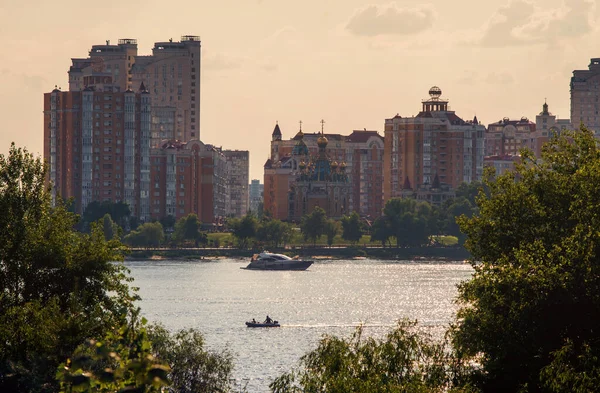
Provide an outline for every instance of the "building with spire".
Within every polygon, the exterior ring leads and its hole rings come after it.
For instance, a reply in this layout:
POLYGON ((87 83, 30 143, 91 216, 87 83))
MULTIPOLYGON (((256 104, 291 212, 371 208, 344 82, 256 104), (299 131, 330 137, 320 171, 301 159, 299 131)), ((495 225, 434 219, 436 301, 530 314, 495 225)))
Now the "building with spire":
POLYGON ((452 195, 447 191, 455 189, 463 182, 468 183, 482 179, 484 158, 484 139, 485 127, 475 118, 471 121, 465 121, 449 109, 449 101, 441 98, 442 90, 435 85, 429 91, 430 98, 422 101, 422 109, 416 116, 404 117, 398 115, 385 120, 385 144, 383 178, 384 176, 384 199, 412 196, 439 204, 452 195))
POLYGON ((321 132, 313 133, 303 133, 301 121, 299 130, 294 137, 288 140, 283 139, 280 125, 276 124, 271 136, 271 153, 264 166, 264 210, 270 212, 273 217, 286 220, 298 220, 317 206, 324 208, 330 217, 340 217, 353 211, 357 212, 364 217, 380 217, 383 206, 383 183, 382 168, 384 143, 382 137, 375 131, 354 131, 349 135, 324 133, 324 121, 321 121, 321 132))
POLYGON ((542 110, 536 117, 536 142, 534 150, 537 158, 541 157, 541 147, 554 135, 558 135, 561 131, 573 129, 570 119, 560 119, 549 111, 549 107, 546 100, 543 105, 542 110))

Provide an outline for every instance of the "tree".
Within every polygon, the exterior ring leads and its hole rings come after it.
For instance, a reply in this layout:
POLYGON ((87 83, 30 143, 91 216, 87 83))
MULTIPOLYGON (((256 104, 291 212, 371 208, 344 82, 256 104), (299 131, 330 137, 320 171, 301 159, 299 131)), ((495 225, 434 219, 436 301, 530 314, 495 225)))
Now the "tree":
POLYGON ((341 221, 343 230, 342 237, 345 240, 350 241, 353 245, 360 240, 363 234, 363 225, 357 212, 353 211, 349 216, 344 216, 341 221))
MULTIPOLYGON (((121 201, 117 202, 107 201, 93 201, 85 207, 79 226, 81 231, 89 232, 91 228, 91 224, 103 218, 106 214, 110 215, 112 220, 118 224, 123 229, 129 228, 129 221, 131 212, 127 203, 121 201)), ((131 226, 134 228, 137 226, 131 226)))
POLYGON ((137 312, 134 312, 129 323, 114 331, 108 333, 101 341, 90 339, 78 347, 72 356, 58 368, 57 378, 60 383, 60 393, 68 393, 83 391, 93 393, 118 392, 138 392, 142 393, 163 392, 165 387, 169 385, 168 374, 173 371, 152 354, 152 344, 149 340, 145 320, 138 318, 137 312))
POLYGON ((198 218, 196 214, 191 213, 186 216, 179 219, 175 225, 175 230, 172 237, 176 242, 181 243, 188 241, 194 242, 195 246, 198 247, 199 243, 206 244, 208 240, 206 235, 200 231, 201 227, 201 223, 198 218))
POLYGON ((236 237, 240 248, 244 249, 248 248, 249 240, 255 237, 257 233, 258 225, 258 221, 256 217, 252 213, 245 215, 242 219, 236 218, 232 219, 228 221, 228 227, 232 230, 234 237, 236 237))
POLYGON ((220 352, 206 351, 203 336, 197 331, 193 329, 182 330, 171 335, 163 326, 155 325, 149 328, 149 338, 152 344, 152 350, 158 360, 167 364, 171 368, 167 378, 171 381, 170 391, 180 393, 208 393, 229 391, 229 382, 232 374, 233 366, 232 354, 227 350, 220 352))
POLYGON ((391 223, 389 218, 385 216, 381 216, 375 220, 372 226, 371 231, 371 241, 380 241, 383 248, 389 240, 394 235, 393 231, 391 227, 391 223))
POLYGON ((132 231, 124 238, 124 242, 135 247, 158 247, 165 241, 165 236, 162 224, 159 222, 154 222, 152 223, 145 223, 139 226, 136 230, 132 231))
POLYGON ((386 202, 383 213, 387 221, 392 234, 396 237, 396 247, 405 246, 422 246, 428 244, 430 236, 432 232, 430 227, 431 223, 432 211, 431 206, 426 202, 417 201, 411 198, 392 198, 386 202))
POLYGON ((302 217, 301 226, 301 230, 304 236, 305 240, 312 240, 315 247, 316 245, 316 241, 323 235, 325 228, 325 224, 327 219, 325 210, 316 205, 313 212, 309 214, 302 217))
POLYGON ((50 188, 46 186, 47 169, 40 159, 12 144, 8 156, 0 155, 0 288, 0 387, 1 392, 21 391, 38 392, 58 390, 55 375, 58 364, 88 337, 101 337, 114 326, 119 326, 124 322, 126 311, 132 308, 136 295, 129 290, 125 267, 116 261, 122 260, 124 249, 117 239, 106 241, 102 228, 92 223, 90 235, 73 231, 77 218, 60 199, 53 208, 50 188))
POLYGON ((473 279, 459 286, 460 308, 454 333, 454 343, 460 354, 481 363, 481 371, 474 376, 484 391, 579 392, 596 390, 600 375, 599 359, 600 355, 600 265, 598 258, 600 247, 600 188, 600 150, 592 132, 582 127, 581 131, 564 133, 543 147, 541 160, 537 160, 530 151, 521 151, 522 163, 516 166, 515 172, 496 177, 491 168, 485 171, 485 183, 489 188, 489 195, 480 194, 477 200, 479 213, 471 218, 461 217, 458 224, 468 237, 465 245, 472 255, 473 279))
POLYGON ((102 224, 103 231, 106 241, 110 240, 116 237, 120 238, 122 230, 112 219, 111 217, 107 212, 101 220, 102 224))
POLYGON ((465 234, 461 231, 456 219, 461 216, 464 216, 469 218, 473 216, 477 210, 466 197, 460 197, 455 199, 446 207, 445 211, 446 221, 445 225, 446 231, 444 232, 448 235, 457 236, 459 245, 463 245, 466 238, 465 234))
POLYGON ((293 233, 293 229, 291 225, 276 219, 267 219, 259 223, 256 235, 257 240, 267 243, 276 248, 289 242, 293 233))
POLYGON ((302 357, 300 367, 277 378, 269 385, 273 393, 289 393, 386 392, 390 393, 401 392, 419 393, 440 392, 471 392, 468 387, 461 388, 465 368, 459 363, 455 362, 453 354, 445 344, 433 341, 430 336, 417 331, 415 322, 403 320, 383 339, 363 338, 361 326, 350 339, 327 336, 322 339, 317 348, 302 357))
POLYGON ((324 232, 327 238, 327 243, 329 247, 331 247, 334 241, 335 236, 339 235, 340 229, 340 224, 339 222, 332 219, 328 219, 325 224, 324 232))
POLYGON ((169 231, 175 230, 174 229, 174 227, 177 221, 175 217, 171 215, 167 215, 159 220, 159 221, 164 229, 164 230, 169 231))

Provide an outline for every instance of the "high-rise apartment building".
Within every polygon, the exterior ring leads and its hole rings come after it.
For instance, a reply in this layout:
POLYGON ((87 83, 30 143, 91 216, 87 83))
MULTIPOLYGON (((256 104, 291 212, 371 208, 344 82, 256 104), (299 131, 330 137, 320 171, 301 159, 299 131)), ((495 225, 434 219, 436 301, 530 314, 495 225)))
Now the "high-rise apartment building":
POLYGON ((260 179, 252 179, 251 183, 249 186, 249 210, 253 213, 258 213, 260 206, 263 202, 264 185, 260 183, 260 179))
POLYGON ((168 41, 155 43, 151 55, 138 55, 137 41, 133 39, 120 39, 116 45, 111 45, 109 40, 105 45, 93 45, 87 58, 73 58, 69 73, 69 91, 81 91, 91 84, 90 76, 94 75, 94 79, 103 78, 109 79, 120 92, 131 88, 136 91, 143 85, 148 89, 152 102, 151 145, 159 148, 163 140, 175 140, 186 141, 200 139, 200 88, 201 42, 198 36, 184 35, 179 42, 168 41))
POLYGON ((227 181, 227 163, 225 157, 220 150, 211 145, 206 145, 199 141, 192 141, 185 143, 174 141, 167 141, 159 148, 153 148, 151 154, 151 186, 150 195, 151 217, 157 219, 170 216, 178 219, 190 213, 196 214, 201 222, 209 224, 222 220, 226 213, 227 181))
POLYGON ((226 207, 227 206, 226 216, 241 217, 248 213, 249 205, 248 185, 249 179, 249 151, 229 150, 222 150, 227 162, 227 181, 228 187, 226 207))
POLYGON ((417 191, 424 188, 442 189, 448 187, 454 189, 464 182, 468 183, 481 179, 483 172, 485 127, 474 118, 472 122, 463 120, 453 111, 449 110, 448 101, 441 98, 442 90, 435 86, 429 90, 430 99, 423 100, 421 113, 413 117, 402 117, 398 115, 385 121, 384 182, 384 200, 405 196, 412 191, 417 191))
POLYGON ((536 151, 536 124, 531 121, 526 117, 516 120, 512 120, 506 117, 497 122, 489 124, 485 136, 485 156, 494 156, 518 155, 521 148, 527 148, 533 151, 536 151))
POLYGON ((600 104, 599 100, 600 92, 600 58, 592 58, 587 70, 574 70, 570 83, 571 103, 571 124, 578 128, 581 123, 593 131, 598 135, 600 132, 600 119, 599 108, 600 104))
POLYGON ((97 200, 123 201, 128 204, 133 215, 144 221, 149 220, 150 210, 149 198, 150 176, 150 115, 151 99, 147 91, 120 91, 119 86, 110 84, 110 76, 90 75, 85 78, 95 78, 105 83, 89 84, 81 91, 64 92, 57 89, 44 95, 44 156, 49 165, 49 180, 54 185, 52 197, 74 198, 76 212, 81 213, 90 202, 97 200))
POLYGON ((318 133, 305 133, 300 129, 296 136, 288 140, 283 139, 278 123, 272 132, 271 155, 265 164, 264 193, 264 210, 269 212, 277 219, 294 219, 299 213, 290 208, 298 209, 298 205, 290 195, 290 191, 298 181, 300 175, 309 168, 299 168, 303 160, 305 164, 328 161, 335 166, 335 170, 328 173, 332 178, 343 167, 349 188, 340 186, 337 188, 348 192, 343 214, 348 214, 354 210, 362 216, 379 217, 383 206, 383 181, 382 172, 384 143, 382 137, 375 131, 362 130, 353 132, 349 135, 318 133), (322 150, 318 143, 321 136, 327 140, 322 150), (307 151, 306 157, 300 158, 300 152, 307 151))
POLYGON ((116 89, 123 92, 132 87, 132 83, 131 70, 137 55, 137 40, 133 39, 119 39, 117 45, 112 45, 107 40, 105 45, 93 45, 90 51, 88 58, 72 58, 72 64, 68 72, 69 76, 69 91, 82 91, 87 86, 92 84, 88 78, 92 75, 96 77, 102 76, 110 78, 116 89))
POLYGON ((156 42, 150 56, 137 56, 132 71, 133 83, 134 87, 143 83, 147 86, 153 101, 152 136, 153 146, 158 145, 162 139, 173 139, 183 141, 200 140, 200 95, 201 43, 199 37, 187 35, 181 37, 181 42, 156 42))

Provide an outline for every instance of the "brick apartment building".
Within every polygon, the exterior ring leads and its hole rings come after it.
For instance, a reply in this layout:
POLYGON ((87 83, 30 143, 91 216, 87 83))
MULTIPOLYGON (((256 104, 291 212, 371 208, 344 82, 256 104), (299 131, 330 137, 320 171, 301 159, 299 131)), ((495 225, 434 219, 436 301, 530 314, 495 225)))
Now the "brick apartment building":
POLYGON ((227 183, 227 160, 221 151, 213 146, 194 140, 186 143, 174 141, 167 141, 159 148, 153 148, 151 152, 151 190, 150 194, 151 218, 158 219, 169 215, 178 219, 190 213, 196 214, 201 222, 208 224, 221 221, 226 213, 226 199, 228 194, 227 183))
POLYGON ((168 41, 155 43, 151 55, 138 55, 137 39, 119 39, 116 46, 108 41, 103 45, 93 45, 87 58, 73 58, 69 73, 69 91, 81 91, 88 85, 85 78, 90 75, 102 75, 112 78, 115 88, 122 92, 130 88, 137 91, 143 83, 150 95, 152 103, 152 114, 151 143, 153 147, 160 147, 163 139, 187 141, 200 138, 200 86, 201 42, 198 36, 184 35, 179 42, 168 41))
POLYGON ((385 145, 383 178, 384 176, 384 200, 396 197, 413 196, 435 203, 441 203, 449 195, 447 190, 456 189, 463 181, 468 183, 481 179, 483 173, 484 153, 484 139, 485 127, 478 122, 476 117, 471 121, 465 121, 449 109, 448 101, 441 98, 442 90, 435 86, 429 90, 430 98, 422 101, 422 110, 415 117, 403 117, 399 115, 385 120, 385 145))
POLYGON ((227 180, 228 190, 226 207, 227 205, 226 216, 241 217, 248 213, 249 207, 249 191, 248 187, 249 179, 249 151, 233 150, 223 150, 222 152, 226 158, 227 164, 227 180))
POLYGON ((63 92, 57 89, 44 95, 44 155, 49 165, 49 180, 54 184, 53 197, 74 198, 76 211, 80 214, 89 203, 95 200, 123 201, 129 204, 132 214, 144 221, 149 219, 150 147, 150 96, 145 90, 134 92, 130 90, 122 92, 113 85, 109 76, 92 76, 85 76, 87 87, 83 91, 63 92))

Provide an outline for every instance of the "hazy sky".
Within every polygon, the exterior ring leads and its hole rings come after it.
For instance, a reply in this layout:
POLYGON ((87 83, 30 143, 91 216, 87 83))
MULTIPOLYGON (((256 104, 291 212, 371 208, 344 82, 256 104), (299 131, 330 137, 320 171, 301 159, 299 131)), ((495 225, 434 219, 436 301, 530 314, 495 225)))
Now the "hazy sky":
POLYGON ((0 119, 0 153, 7 153, 11 141, 41 155, 43 148, 43 93, 51 91, 55 84, 68 90, 67 73, 71 57, 85 57, 92 45, 124 38, 137 38, 139 54, 149 54, 155 41, 178 40, 181 35, 200 35, 202 42, 201 140, 227 148, 251 150, 250 178, 262 178, 262 166, 268 155, 270 135, 277 120, 286 139, 296 134, 300 119, 306 132, 318 131, 323 117, 326 132, 348 134, 354 129, 383 130, 384 119, 396 115, 408 116, 416 114, 431 85, 438 85, 458 115, 468 120, 476 114, 486 125, 505 117, 534 119, 547 96, 551 112, 569 118, 569 82, 573 69, 587 69, 590 57, 600 57, 598 11, 595 0, 533 0, 529 1, 431 0, 427 2, 360 0, 186 0, 182 1, 118 0, 91 2, 64 0, 0 0, 0 119))

